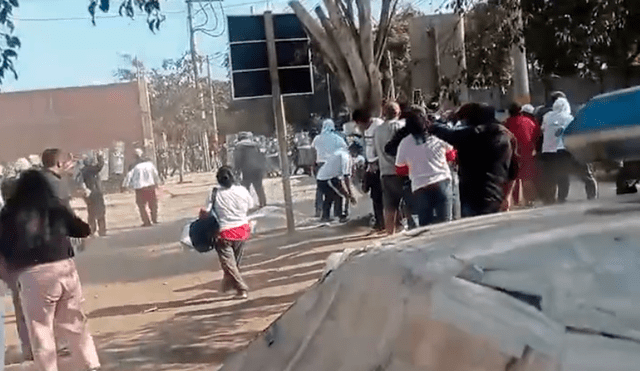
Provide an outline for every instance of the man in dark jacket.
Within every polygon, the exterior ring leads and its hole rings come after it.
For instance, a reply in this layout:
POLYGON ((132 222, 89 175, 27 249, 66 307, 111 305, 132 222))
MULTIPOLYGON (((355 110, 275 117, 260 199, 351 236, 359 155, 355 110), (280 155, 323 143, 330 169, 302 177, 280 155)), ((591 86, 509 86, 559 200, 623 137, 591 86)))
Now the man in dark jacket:
POLYGON ((266 165, 266 158, 264 154, 260 152, 259 146, 253 139, 251 133, 244 132, 238 135, 239 140, 234 151, 234 169, 242 173, 242 179, 241 184, 249 191, 252 184, 258 197, 260 207, 266 206, 267 201, 263 185, 263 181, 266 165))
POLYGON ((43 172, 49 183, 49 184, 57 198, 67 207, 71 210, 70 202, 71 198, 71 194, 67 178, 64 173, 68 171, 62 161, 62 153, 60 149, 56 148, 50 148, 43 151, 41 158, 43 166, 43 172))
POLYGON ((462 216, 467 217, 489 214, 499 212, 503 206, 506 194, 505 189, 517 176, 517 164, 515 163, 516 147, 514 138, 505 127, 497 123, 495 119, 495 112, 494 107, 473 103, 464 106, 452 117, 453 121, 464 121, 467 125, 452 127, 444 123, 435 123, 430 126, 429 132, 454 146, 458 154, 462 216))
POLYGON ((81 169, 82 179, 88 191, 88 195, 86 195, 85 200, 87 205, 88 217, 88 222, 91 228, 92 235, 97 232, 101 236, 106 236, 106 209, 100 174, 104 166, 104 156, 99 152, 95 162, 90 158, 85 159, 83 168, 81 169))

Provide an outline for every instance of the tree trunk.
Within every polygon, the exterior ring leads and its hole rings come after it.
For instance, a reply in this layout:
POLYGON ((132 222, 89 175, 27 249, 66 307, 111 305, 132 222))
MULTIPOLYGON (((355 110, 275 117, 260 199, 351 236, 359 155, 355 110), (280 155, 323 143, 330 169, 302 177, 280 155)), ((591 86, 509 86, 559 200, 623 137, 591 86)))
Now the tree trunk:
MULTIPOLYGON (((367 67, 362 57, 360 43, 356 40, 346 24, 342 21, 342 17, 335 0, 324 0, 324 3, 329 13, 329 20, 333 28, 325 31, 332 34, 336 41, 337 47, 343 57, 346 61, 358 94, 358 105, 361 106, 369 101, 371 81, 367 72, 367 67)), ((360 25, 361 32, 362 34, 362 25, 360 25)))
POLYGON ((299 2, 294 1, 289 4, 312 38, 317 44, 320 50, 333 71, 337 75, 339 83, 349 107, 355 107, 358 103, 357 91, 353 79, 349 72, 349 68, 337 49, 331 41, 323 28, 306 10, 299 2))
POLYGON ((179 183, 183 183, 184 182, 185 162, 185 143, 183 142, 179 147, 179 155, 178 159, 179 173, 179 183))
POLYGON ((373 46, 384 45, 389 24, 391 4, 395 7, 397 0, 384 0, 383 10, 380 18, 385 20, 383 30, 378 32, 374 41, 371 6, 371 0, 356 0, 359 16, 357 30, 352 8, 352 0, 346 0, 346 4, 339 0, 323 0, 328 13, 327 15, 319 6, 315 10, 318 16, 319 22, 310 16, 303 6, 297 1, 293 1, 289 4, 301 22, 305 26, 313 41, 317 43, 322 54, 330 68, 336 75, 348 105, 350 109, 363 108, 371 109, 373 114, 379 114, 383 95, 382 82, 382 76, 379 69, 378 51, 373 46))

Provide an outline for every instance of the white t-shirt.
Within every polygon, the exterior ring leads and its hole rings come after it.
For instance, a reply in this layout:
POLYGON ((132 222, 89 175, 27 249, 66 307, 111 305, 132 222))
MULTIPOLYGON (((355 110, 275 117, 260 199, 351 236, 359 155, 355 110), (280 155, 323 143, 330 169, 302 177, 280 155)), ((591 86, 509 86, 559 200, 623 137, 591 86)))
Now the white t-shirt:
POLYGON ((345 150, 339 150, 332 155, 329 159, 319 170, 317 174, 317 180, 324 181, 332 179, 337 177, 342 178, 347 176, 351 176, 352 162, 349 153, 345 150))
POLYGON ((415 139, 411 134, 402 140, 398 148, 396 162, 396 166, 408 166, 409 170, 409 176, 412 183, 412 190, 415 191, 426 186, 440 182, 451 178, 451 172, 446 160, 446 151, 453 149, 449 144, 432 135, 427 136, 425 143, 417 144, 415 139))
MULTIPOLYGON (((227 230, 245 225, 249 223, 248 212, 254 205, 253 199, 250 193, 245 187, 238 185, 234 185, 229 188, 225 188, 219 187, 217 193, 215 203, 215 212, 219 222, 221 231, 227 230)), ((212 192, 210 192, 207 198, 207 210, 210 211, 212 205, 211 198, 212 192)))
POLYGON ((123 183, 123 187, 131 188, 136 190, 153 186, 157 186, 161 183, 159 177, 158 172, 154 165, 151 161, 146 161, 138 164, 128 173, 123 183))
POLYGON ((361 133, 357 125, 354 121, 346 122, 343 126, 343 132, 346 136, 357 135, 361 135, 361 133))
POLYGON ((375 134, 376 130, 384 121, 378 118, 371 118, 371 125, 364 132, 365 152, 365 156, 368 162, 374 162, 378 160, 375 151, 375 134))

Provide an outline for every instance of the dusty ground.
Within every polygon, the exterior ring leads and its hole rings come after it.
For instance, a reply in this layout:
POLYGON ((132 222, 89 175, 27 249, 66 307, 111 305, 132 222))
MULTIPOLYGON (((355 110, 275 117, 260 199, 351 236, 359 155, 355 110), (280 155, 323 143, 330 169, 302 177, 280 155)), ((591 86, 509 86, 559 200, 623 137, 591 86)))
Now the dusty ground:
MULTIPOLYGON (((348 226, 315 228, 311 225, 290 237, 282 233, 285 224, 282 206, 282 193, 279 179, 267 180, 269 205, 265 217, 258 219, 255 238, 248 244, 242 268, 251 291, 249 300, 240 302, 218 293, 221 274, 216 254, 202 254, 182 248, 178 241, 181 229, 198 211, 211 187, 211 176, 207 174, 191 175, 184 184, 167 183, 160 197, 161 224, 151 228, 138 228, 141 223, 135 207, 133 194, 115 194, 107 197, 109 234, 106 238, 89 240, 87 251, 79 253, 76 259, 86 298, 85 306, 104 370, 211 370, 221 363, 225 356, 245 345, 288 307, 298 295, 317 280, 324 266, 324 261, 330 253, 371 238, 366 236, 366 223, 352 223, 348 226), (325 240, 344 236, 340 244, 325 240), (324 239, 314 243, 314 239, 324 239)), ((311 201, 316 193, 311 178, 297 177, 292 180, 297 222, 302 225, 309 224, 313 209, 311 201)), ((11 301, 8 296, 4 299, 7 310, 6 322, 8 370, 32 369, 30 364, 18 365, 20 355, 11 301)), ((354 212, 355 216, 368 214, 368 203, 363 202, 354 212)), ((82 202, 73 202, 81 216, 85 213, 82 202)))
MULTIPOLYGON (((265 217, 259 219, 255 238, 248 244, 242 268, 251 290, 249 301, 234 301, 218 292, 221 275, 216 254, 202 254, 182 248, 178 242, 181 229, 197 213, 213 183, 210 174, 189 175, 185 184, 168 183, 160 195, 161 224, 150 228, 139 228, 140 223, 132 193, 111 195, 107 197, 109 237, 89 241, 87 250, 79 254, 76 259, 86 298, 85 306, 104 370, 215 370, 227 355, 243 347, 276 318, 306 289, 318 280, 328 254, 350 247, 370 244, 373 237, 368 235, 367 221, 355 221, 345 226, 315 228, 311 220, 315 187, 311 178, 297 177, 292 180, 297 223, 307 226, 290 237, 282 233, 285 224, 282 206, 282 193, 279 178, 266 181, 269 203, 265 217)), ((18 364, 20 357, 10 297, 5 297, 8 370, 32 370, 31 364, 18 364)), ((362 198, 353 213, 355 219, 369 213, 370 201, 362 198)), ((572 200, 585 198, 580 183, 572 187, 572 200)), ((613 195, 612 185, 601 187, 601 194, 613 195)), ((83 202, 77 202, 78 213, 84 215, 83 202)), ((61 370, 70 369, 61 363, 61 370)))

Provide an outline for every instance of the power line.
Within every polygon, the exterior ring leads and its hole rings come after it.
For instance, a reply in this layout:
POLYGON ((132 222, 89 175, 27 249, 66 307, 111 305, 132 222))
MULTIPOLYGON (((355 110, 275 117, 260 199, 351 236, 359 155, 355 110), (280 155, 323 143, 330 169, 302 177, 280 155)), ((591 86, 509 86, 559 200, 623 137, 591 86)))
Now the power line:
MULTIPOLYGON (((85 17, 76 17, 54 18, 14 18, 13 21, 16 22, 37 22, 60 21, 81 21, 91 20, 91 16, 87 16, 85 17)), ((108 19, 121 18, 124 16, 116 15, 106 15, 104 16, 98 16, 94 17, 98 20, 101 19, 108 19)), ((161 12, 164 14, 185 14, 187 11, 172 11, 170 12, 161 12)))
MULTIPOLYGON (((90 16, 85 17, 71 17, 49 18, 14 18, 13 21, 16 22, 38 22, 61 21, 84 21, 91 20, 90 16)), ((222 9, 228 9, 251 5, 264 4, 264 0, 257 0, 259 1, 254 1, 237 4, 230 5, 226 6, 221 6, 222 9)), ((121 18, 124 16, 116 15, 106 15, 102 16, 96 16, 96 20, 103 19, 108 19, 121 18)), ((161 14, 186 14, 186 11, 161 11, 161 14)), ((281 0, 277 1, 272 1, 271 4, 277 4, 286 3, 290 0, 281 0)))

